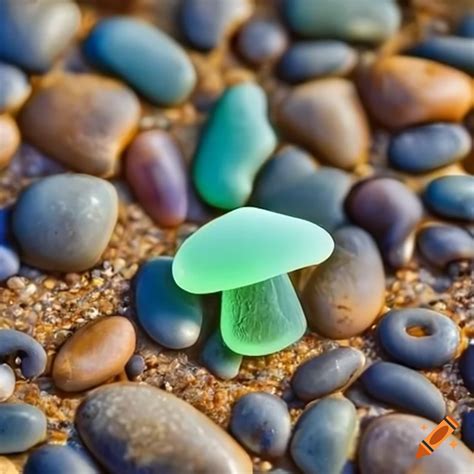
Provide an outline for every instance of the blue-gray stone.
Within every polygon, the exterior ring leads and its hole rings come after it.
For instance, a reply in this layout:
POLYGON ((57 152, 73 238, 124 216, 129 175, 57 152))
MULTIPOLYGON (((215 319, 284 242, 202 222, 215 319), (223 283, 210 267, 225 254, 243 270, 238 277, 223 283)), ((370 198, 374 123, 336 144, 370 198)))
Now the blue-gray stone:
POLYGON ((46 0, 27 1, 9 0, 1 0, 0 5, 0 60, 14 64, 29 71, 40 73, 47 71, 61 52, 66 48, 80 26, 80 11, 76 3, 69 0, 60 0, 56 1, 46 0))
POLYGON ((102 20, 93 30, 87 39, 83 48, 87 59, 100 68, 117 75, 153 103, 160 105, 171 105, 180 103, 186 99, 193 89, 196 82, 196 74, 193 66, 188 56, 184 50, 176 41, 154 26, 145 22, 127 17, 118 16, 102 20))
POLYGON ((465 15, 459 24, 456 33, 460 36, 468 38, 474 38, 474 12, 465 15))
POLYGON ((425 173, 461 160, 468 154, 471 148, 471 137, 465 128, 459 124, 436 123, 408 129, 393 137, 390 144, 388 152, 389 163, 394 167, 409 173, 425 173))
POLYGON ((146 364, 145 360, 142 355, 136 354, 130 358, 125 367, 125 370, 128 378, 132 380, 138 377, 144 372, 146 368, 146 364))
POLYGON ((392 310, 385 314, 377 328, 379 341, 382 347, 391 358, 401 364, 417 369, 434 369, 447 363, 455 357, 460 340, 460 332, 458 326, 448 317, 431 310, 419 308, 405 308, 407 309, 392 310), (421 328, 425 336, 413 336, 408 333, 409 328, 421 328))
POLYGON ((147 262, 141 267, 136 280, 136 304, 138 319, 141 326, 152 339, 165 347, 172 349, 182 349, 192 346, 197 340, 201 331, 202 319, 202 310, 199 297, 182 290, 174 281, 172 274, 172 257, 160 257, 147 262))
POLYGON ((438 388, 429 381, 425 376, 418 372, 398 364, 387 362, 377 362, 372 365, 362 374, 361 379, 365 390, 373 397, 395 407, 430 419, 439 422, 443 419, 446 413, 446 405, 442 395, 438 388))
POLYGON ((5 244, 8 239, 10 235, 11 227, 11 208, 3 207, 5 208, 0 208, 0 244, 5 244))
POLYGON ((356 63, 357 59, 357 54, 355 50, 343 42, 334 40, 323 40, 311 42, 301 42, 293 44, 285 53, 282 57, 277 67, 278 76, 285 81, 294 84, 317 78, 331 76, 342 76, 347 74, 352 70, 356 63))
POLYGON ((461 374, 464 384, 470 393, 474 394, 474 342, 471 342, 468 347, 463 353, 460 359, 459 365, 461 374))
POLYGON ((342 397, 328 397, 308 407, 303 413, 297 423, 291 443, 291 454, 293 459, 304 474, 340 474, 347 460, 357 431, 357 418, 355 406, 348 400, 342 397))
POLYGON ((20 262, 19 257, 13 248, 7 245, 2 245, 0 242, 0 282, 4 281, 18 273, 20 269, 20 262))
POLYGON ((291 421, 287 406, 281 399, 274 395, 263 392, 254 392, 241 397, 234 406, 231 413, 230 424, 230 430, 236 439, 249 450, 258 455, 265 458, 270 457, 270 458, 282 456, 286 451, 289 441, 291 433, 291 421))
POLYGON ((29 84, 27 76, 19 69, 12 65, 0 62, 0 114, 16 110, 23 104, 30 92, 31 88, 29 84))
POLYGON ((463 414, 461 428, 462 432, 462 438, 465 444, 474 452, 474 409, 463 414))
POLYGON ((365 358, 362 352, 356 349, 349 347, 341 347, 321 354, 306 361, 298 367, 293 376, 291 383, 293 389, 298 398, 305 401, 311 401, 348 386, 350 383, 354 382, 360 373, 365 363, 365 358))
POLYGON ((216 330, 209 338, 206 342, 201 354, 201 361, 206 368, 213 374, 221 379, 228 380, 237 376, 243 359, 242 355, 234 353, 225 344, 221 335, 220 330, 216 330))
POLYGON ((474 176, 445 176, 433 180, 427 187, 424 192, 424 200, 428 207, 435 213, 447 218, 458 219, 469 221, 474 221, 474 176))
POLYGON ((7 454, 20 453, 26 451, 42 441, 46 438, 47 422, 44 413, 34 406, 22 403, 4 403, 0 405, 0 454, 7 454))

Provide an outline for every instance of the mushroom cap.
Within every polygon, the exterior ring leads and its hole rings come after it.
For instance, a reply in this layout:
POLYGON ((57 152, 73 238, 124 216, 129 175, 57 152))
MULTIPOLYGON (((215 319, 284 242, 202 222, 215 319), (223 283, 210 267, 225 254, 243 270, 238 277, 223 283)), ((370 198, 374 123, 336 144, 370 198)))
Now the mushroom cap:
POLYGON ((243 207, 228 213, 203 226, 182 244, 175 256, 172 269, 174 279, 178 286, 189 292, 200 294, 229 290, 257 283, 301 268, 320 263, 330 256, 334 248, 334 242, 329 233, 319 226, 304 220, 252 207, 243 207))

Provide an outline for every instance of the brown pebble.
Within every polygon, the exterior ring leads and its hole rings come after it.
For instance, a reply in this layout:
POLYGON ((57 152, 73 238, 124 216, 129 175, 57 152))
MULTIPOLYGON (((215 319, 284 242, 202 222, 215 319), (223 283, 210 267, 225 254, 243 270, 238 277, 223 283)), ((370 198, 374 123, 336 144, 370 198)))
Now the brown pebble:
POLYGON ((9 115, 0 115, 0 170, 6 167, 10 162, 20 143, 20 136, 18 128, 14 120, 9 115))
POLYGON ((73 334, 60 349, 54 362, 52 376, 57 387, 64 391, 71 392, 87 390, 98 385, 119 374, 123 371, 126 364, 134 352, 136 343, 135 329, 128 319, 118 316, 102 318, 86 325, 73 334))

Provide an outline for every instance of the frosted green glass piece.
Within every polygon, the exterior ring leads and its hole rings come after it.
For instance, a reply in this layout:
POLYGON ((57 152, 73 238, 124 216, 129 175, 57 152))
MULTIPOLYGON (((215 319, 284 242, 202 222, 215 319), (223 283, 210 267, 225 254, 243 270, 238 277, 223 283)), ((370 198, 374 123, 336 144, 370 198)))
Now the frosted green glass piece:
POLYGON ((224 291, 222 295, 221 318, 221 334, 226 345, 233 351, 242 355, 254 356, 265 355, 277 352, 297 341, 303 336, 307 326, 305 316, 300 303, 288 275, 285 274, 256 284, 232 290, 224 291))
POLYGON ((329 233, 317 225, 304 220, 252 207, 244 207, 225 214, 202 227, 185 241, 179 249, 173 262, 173 276, 178 286, 191 293, 210 293, 238 288, 254 284, 301 268, 320 263, 330 256, 334 247, 334 243, 329 233))

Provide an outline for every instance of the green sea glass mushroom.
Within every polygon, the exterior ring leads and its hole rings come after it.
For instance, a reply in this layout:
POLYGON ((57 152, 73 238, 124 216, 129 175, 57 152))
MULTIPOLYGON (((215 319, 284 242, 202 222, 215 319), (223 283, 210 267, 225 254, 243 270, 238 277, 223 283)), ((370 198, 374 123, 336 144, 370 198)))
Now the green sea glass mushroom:
POLYGON ((320 227, 307 221, 251 207, 243 207, 228 213, 202 227, 182 244, 174 258, 172 270, 176 284, 188 292, 199 294, 222 292, 221 319, 220 327, 224 342, 233 351, 239 354, 253 356, 270 354, 279 351, 300 339, 306 330, 306 319, 299 301, 287 273, 304 267, 321 263, 331 255, 334 245, 331 235, 320 227))

